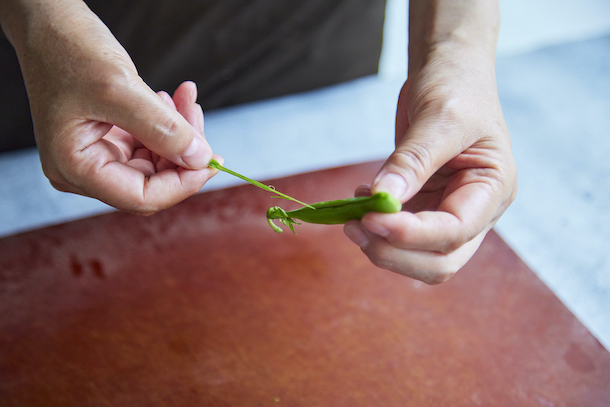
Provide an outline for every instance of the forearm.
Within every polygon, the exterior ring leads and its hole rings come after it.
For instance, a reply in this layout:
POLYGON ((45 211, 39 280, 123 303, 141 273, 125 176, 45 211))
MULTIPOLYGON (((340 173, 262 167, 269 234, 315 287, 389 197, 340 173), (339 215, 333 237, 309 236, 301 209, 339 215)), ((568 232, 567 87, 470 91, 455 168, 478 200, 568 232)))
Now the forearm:
POLYGON ((430 54, 439 49, 457 49, 473 51, 492 62, 495 57, 495 52, 500 21, 499 12, 499 5, 497 0, 410 0, 409 5, 409 73, 417 72, 428 60, 430 54))
POLYGON ((18 28, 23 26, 23 17, 27 14, 24 9, 24 2, 19 0, 0 0, 0 28, 3 34, 8 38, 11 43, 15 41, 18 31, 23 31, 18 28))
POLYGON ((91 98, 98 91, 109 88, 114 80, 124 78, 128 81, 137 74, 132 62, 127 54, 104 24, 88 7, 82 0, 0 0, 0 22, 18 57, 30 102, 30 106, 34 120, 34 129, 38 139, 42 126, 48 126, 47 120, 58 120, 65 116, 57 112, 55 107, 49 105, 48 101, 55 98, 57 107, 63 106, 77 94, 91 98))
POLYGON ((53 49, 52 45, 59 39, 64 39, 72 37, 77 37, 74 32, 80 32, 91 29, 99 25, 99 21, 82 0, 0 0, 0 26, 21 59, 26 53, 28 57, 33 57, 32 53, 44 52, 45 49, 53 49))
POLYGON ((65 2, 60 0, 56 2, 45 0, 0 0, 0 25, 5 35, 16 49, 20 48, 26 44, 31 34, 38 31, 37 25, 51 13, 52 8, 61 8, 61 4, 65 2))

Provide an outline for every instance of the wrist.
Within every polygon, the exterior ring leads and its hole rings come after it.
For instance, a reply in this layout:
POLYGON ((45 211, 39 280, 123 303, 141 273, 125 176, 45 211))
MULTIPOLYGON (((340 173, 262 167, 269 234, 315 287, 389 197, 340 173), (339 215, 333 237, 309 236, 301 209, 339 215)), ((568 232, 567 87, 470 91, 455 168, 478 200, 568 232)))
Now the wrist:
POLYGON ((445 54, 455 58, 475 58, 477 62, 494 65, 496 46, 500 20, 497 0, 481 1, 457 0, 411 0, 409 14, 409 75, 417 72, 437 56, 445 54))

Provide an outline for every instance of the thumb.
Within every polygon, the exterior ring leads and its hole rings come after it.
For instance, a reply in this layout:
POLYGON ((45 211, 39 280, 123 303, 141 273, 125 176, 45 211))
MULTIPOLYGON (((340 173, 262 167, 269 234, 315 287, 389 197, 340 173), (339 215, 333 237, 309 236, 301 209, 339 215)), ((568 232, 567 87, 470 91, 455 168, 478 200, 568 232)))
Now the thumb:
POLYGON ((118 102, 114 117, 113 123, 129 133, 151 151, 179 166, 190 169, 201 169, 207 166, 212 157, 212 151, 203 134, 203 129, 198 129, 194 127, 173 107, 169 105, 142 81, 139 86, 131 87, 128 94, 122 96, 118 102))
POLYGON ((423 121, 411 123, 400 143, 381 168, 374 181, 371 188, 371 193, 388 192, 404 203, 413 197, 436 171, 449 161, 460 153, 460 143, 446 131, 439 130, 436 126, 430 125, 423 121))

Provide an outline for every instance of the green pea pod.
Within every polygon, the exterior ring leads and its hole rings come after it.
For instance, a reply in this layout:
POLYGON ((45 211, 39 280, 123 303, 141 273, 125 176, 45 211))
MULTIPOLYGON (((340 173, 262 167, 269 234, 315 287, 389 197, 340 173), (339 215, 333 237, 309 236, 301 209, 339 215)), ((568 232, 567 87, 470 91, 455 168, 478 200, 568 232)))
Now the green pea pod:
POLYGON ((298 224, 296 219, 309 223, 324 224, 343 224, 351 220, 360 220, 366 213, 373 212, 392 213, 399 212, 402 207, 401 202, 391 195, 385 192, 381 192, 371 196, 350 198, 341 200, 329 201, 315 203, 299 209, 288 212, 277 206, 270 208, 267 212, 267 219, 270 225, 276 232, 281 233, 282 229, 273 222, 274 219, 279 219, 282 224, 289 226, 292 231, 295 232, 293 225, 298 224))

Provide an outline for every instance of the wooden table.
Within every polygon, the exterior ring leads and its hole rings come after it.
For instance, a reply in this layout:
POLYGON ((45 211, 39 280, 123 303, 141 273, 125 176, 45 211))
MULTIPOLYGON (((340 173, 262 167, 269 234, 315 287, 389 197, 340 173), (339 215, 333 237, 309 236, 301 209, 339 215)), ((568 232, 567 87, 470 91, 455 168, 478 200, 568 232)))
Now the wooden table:
MULTIPOLYGON (((494 232, 490 233, 473 259, 447 283, 431 287, 373 266, 343 234, 341 226, 299 225, 298 235, 273 233, 263 216, 268 206, 279 204, 270 195, 249 185, 197 195, 177 206, 149 218, 114 213, 0 239, 0 406, 5 406, 544 406, 610 406, 610 354, 494 232)), ((354 187, 371 179, 380 163, 372 163, 296 176, 271 182, 280 190, 309 202, 351 196, 354 187)))

